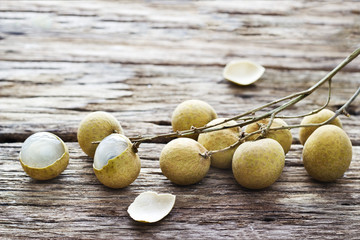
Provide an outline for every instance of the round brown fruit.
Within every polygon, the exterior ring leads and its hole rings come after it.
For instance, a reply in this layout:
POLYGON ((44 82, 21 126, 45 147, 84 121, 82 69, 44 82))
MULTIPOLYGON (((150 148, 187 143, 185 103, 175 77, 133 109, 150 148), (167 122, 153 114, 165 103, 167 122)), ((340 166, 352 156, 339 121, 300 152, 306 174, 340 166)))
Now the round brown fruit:
POLYGON ((263 139, 251 142, 246 142, 240 145, 234 153, 232 165, 233 174, 237 182, 242 186, 251 189, 260 189, 265 188, 273 184, 281 175, 285 162, 285 155, 282 146, 276 141, 269 138, 263 139))
POLYGON ((342 177, 345 172, 349 167, 352 157, 352 145, 350 139, 342 129, 333 125, 325 125, 316 129, 307 140, 303 149, 303 162, 306 170, 310 176, 319 181, 326 182, 330 182, 342 177))
MULTIPOLYGON (((308 116, 304 117, 302 121, 301 120, 301 125, 310 124, 318 124, 326 121, 334 115, 336 114, 330 110, 326 109, 324 109, 319 112, 315 114, 308 116)), ((304 145, 309 136, 319 127, 317 126, 313 126, 315 127, 303 127, 299 129, 299 139, 302 145, 304 145)), ((337 116, 334 120, 329 123, 337 126, 341 128, 342 128, 342 124, 339 118, 337 116)))
MULTIPOLYGON (((173 112, 171 121, 172 125, 173 131, 179 131, 188 130, 192 127, 202 127, 212 120, 218 117, 214 109, 207 103, 203 101, 199 100, 187 100, 178 105, 173 112)), ((193 134, 186 136, 196 140, 199 134, 193 134)))
POLYGON ((205 157, 207 150, 201 144, 194 140, 189 138, 178 138, 173 140, 166 144, 161 153, 160 158, 160 167, 163 174, 172 182, 179 185, 187 185, 194 184, 200 181, 204 178, 208 171, 210 166, 210 157, 205 157))
POLYGON ((90 157, 94 157, 95 152, 98 145, 93 142, 99 142, 103 140, 107 136, 113 133, 123 134, 122 128, 117 120, 114 116, 109 113, 101 111, 97 111, 89 114, 82 120, 79 126, 77 134, 77 138, 80 146, 85 153, 90 157))

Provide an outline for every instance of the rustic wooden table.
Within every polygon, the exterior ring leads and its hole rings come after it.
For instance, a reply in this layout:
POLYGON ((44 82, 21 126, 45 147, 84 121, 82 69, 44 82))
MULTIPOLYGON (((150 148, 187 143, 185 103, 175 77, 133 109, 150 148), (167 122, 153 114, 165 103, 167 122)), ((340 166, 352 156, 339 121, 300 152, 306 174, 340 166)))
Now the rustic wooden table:
MULTIPOLYGON (((238 185, 229 170, 210 169, 208 175, 199 184, 183 187, 172 184, 161 174, 158 159, 165 142, 142 144, 139 152, 142 164, 141 172, 137 180, 127 188, 118 190, 109 189, 98 182, 92 170, 92 160, 81 151, 76 139, 77 127, 82 118, 90 112, 100 110, 111 112, 121 123, 127 136, 167 133, 171 131, 170 116, 177 104, 188 99, 201 99, 211 104, 221 117, 230 117, 280 97, 312 86, 360 44, 360 1, 183 1, 168 2, 152 1, 10 1, 0 0, 0 238, 44 238, 123 239, 127 238, 228 239, 291 239, 295 238, 342 239, 359 239, 360 226, 360 98, 349 107, 350 117, 341 116, 344 128, 353 142, 353 160, 344 177, 333 183, 325 184, 314 181, 307 175, 301 160, 302 147, 298 142, 298 130, 292 129, 294 140, 291 151, 287 154, 285 168, 279 180, 269 188, 258 191, 250 191, 238 185), (58 177, 49 181, 36 181, 27 176, 21 168, 18 157, 22 142, 31 134, 39 131, 50 131, 62 137, 70 149, 70 162, 66 170, 58 177), (137 195, 148 190, 175 194, 177 198, 174 209, 166 218, 155 224, 138 223, 129 218, 126 209, 137 195), (223 80, 221 72, 225 64, 231 60, 243 58, 254 60, 267 67, 265 74, 255 85, 240 87, 223 80)), ((349 98, 360 84, 360 59, 356 59, 333 79, 333 94, 329 108, 335 110, 349 98)), ((286 112, 290 114, 304 113, 324 103, 328 94, 325 86, 286 112)), ((288 123, 298 123, 297 118, 288 123)))

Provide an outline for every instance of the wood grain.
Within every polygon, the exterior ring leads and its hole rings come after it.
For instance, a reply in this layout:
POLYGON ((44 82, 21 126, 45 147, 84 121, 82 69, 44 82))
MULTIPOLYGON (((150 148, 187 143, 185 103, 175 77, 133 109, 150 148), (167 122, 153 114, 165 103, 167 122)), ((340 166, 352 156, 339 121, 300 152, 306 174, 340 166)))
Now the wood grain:
MULTIPOLYGON (((119 190, 108 189, 97 181, 92 169, 92 160, 81 151, 76 141, 77 127, 82 118, 90 112, 100 110, 111 112, 120 122, 128 136, 161 134, 171 132, 170 116, 173 110, 182 100, 199 99, 209 102, 221 117, 230 117, 280 97, 310 87, 356 48, 360 46, 360 1, 165 1, 94 1, 1 1, 0 8, 0 235, 1 239, 54 238, 93 239, 187 238, 192 239, 357 239, 360 222, 360 99, 356 100, 349 109, 350 117, 341 116, 344 127, 353 144, 353 161, 345 176, 333 183, 324 184, 311 180, 303 167, 297 129, 292 130, 294 141, 291 151, 286 155, 286 165, 280 179, 269 188, 259 191, 250 191, 237 184, 230 171, 211 168, 205 179, 196 185, 181 187, 172 184, 161 174, 158 159, 165 142, 142 144, 139 152, 142 162, 142 169, 138 179, 129 187, 119 190), (60 176, 50 181, 41 182, 30 179, 21 168, 18 157, 22 142, 31 134, 40 131, 50 131, 60 136, 70 148, 70 165, 60 176), (169 216, 156 224, 143 224, 132 221, 125 210, 138 194, 147 190, 177 194, 176 204, 169 216), (255 84, 247 87, 239 87, 224 80, 221 74, 226 62, 242 58, 251 59, 266 67, 265 75, 255 84)), ((360 59, 357 59, 333 78, 333 93, 329 108, 335 110, 345 102, 360 85, 360 59)), ((289 114, 305 113, 326 102, 327 89, 324 85, 317 92, 285 112, 289 114)), ((299 123, 301 119, 291 119, 288 123, 299 123)))

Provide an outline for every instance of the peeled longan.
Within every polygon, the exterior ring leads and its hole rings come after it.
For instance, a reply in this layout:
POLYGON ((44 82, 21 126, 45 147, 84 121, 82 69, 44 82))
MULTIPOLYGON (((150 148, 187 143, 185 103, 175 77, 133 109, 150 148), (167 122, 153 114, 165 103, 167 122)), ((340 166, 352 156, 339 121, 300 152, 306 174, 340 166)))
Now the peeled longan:
MULTIPOLYGON (((269 131, 265 136, 265 138, 270 138, 275 140, 278 141, 283 148, 285 154, 290 150, 292 142, 292 135, 289 129, 283 129, 279 130, 269 131)), ((246 126, 245 131, 247 133, 251 133, 256 131, 260 129, 260 125, 259 124, 267 125, 269 123, 269 119, 263 119, 259 121, 246 126)), ((287 126, 286 122, 281 119, 276 119, 276 117, 270 127, 274 128, 278 127, 287 126)), ((260 133, 254 135, 247 138, 247 141, 253 141, 257 139, 261 134, 260 133)))
POLYGON ((31 177, 38 180, 46 180, 51 179, 56 177, 63 172, 66 168, 68 164, 69 160, 69 152, 67 147, 65 143, 57 136, 51 133, 47 132, 38 132, 28 137, 24 142, 22 146, 19 158, 20 158, 20 162, 25 172, 31 177))
POLYGON ((333 181, 341 177, 349 167, 352 157, 352 145, 350 139, 342 129, 333 125, 324 125, 315 130, 306 141, 303 150, 303 162, 306 170, 310 176, 319 181, 328 182, 333 181))
POLYGON ((140 172, 141 167, 141 163, 138 154, 134 152, 133 145, 128 138, 121 134, 111 134, 103 139, 100 143, 95 152, 93 168, 96 176, 101 183, 108 187, 113 188, 123 188, 129 185, 136 180, 140 172))
POLYGON ((160 155, 160 167, 163 174, 172 182, 179 185, 187 185, 194 184, 202 180, 206 175, 209 169, 210 165, 210 157, 203 157, 207 150, 201 144, 194 140, 189 138, 178 138, 173 140, 166 144, 162 151, 160 155))
MULTIPOLYGON (((198 142, 203 145, 206 149, 211 151, 214 150, 220 150, 230 146, 239 140, 240 128, 235 126, 234 128, 230 128, 222 130, 204 133, 200 134, 198 138, 198 142)), ((216 152, 211 155, 211 166, 224 169, 231 168, 232 158, 236 148, 232 148, 234 149, 229 149, 225 151, 216 152)), ((207 126, 214 125, 221 122, 225 120, 225 118, 217 118, 208 123, 207 126)), ((236 124, 236 121, 230 121, 223 124, 219 125, 215 127, 227 126, 236 124)))
MULTIPOLYGON (((218 117, 214 109, 207 103, 203 101, 199 100, 187 100, 178 105, 173 112, 171 121, 172 125, 173 131, 179 131, 188 130, 192 127, 202 127, 212 120, 218 117)), ((186 136, 196 140, 199 134, 193 134, 186 136)))
MULTIPOLYGON (((301 120, 301 125, 310 124, 316 124, 324 122, 336 114, 332 111, 327 109, 323 109, 317 113, 309 116, 304 117, 302 121, 301 120)), ((302 145, 304 145, 306 141, 309 137, 318 127, 319 126, 316 126, 312 127, 303 127, 299 129, 299 139, 302 145)), ((337 126, 341 128, 342 128, 342 124, 339 118, 337 116, 334 120, 329 123, 337 126)))
POLYGON ((265 188, 273 184, 281 175, 285 162, 285 155, 281 145, 276 140, 268 138, 242 143, 237 149, 234 154, 232 164, 233 175, 238 183, 242 186, 251 189, 260 189, 265 188))

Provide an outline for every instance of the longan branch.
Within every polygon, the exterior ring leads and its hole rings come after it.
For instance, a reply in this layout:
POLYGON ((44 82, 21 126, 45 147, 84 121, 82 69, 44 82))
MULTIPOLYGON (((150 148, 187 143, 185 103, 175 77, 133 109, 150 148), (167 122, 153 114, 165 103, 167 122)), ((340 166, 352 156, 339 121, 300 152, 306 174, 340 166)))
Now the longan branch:
MULTIPOLYGON (((252 115, 256 113, 258 111, 263 109, 267 107, 273 106, 275 104, 291 99, 295 100, 294 102, 290 101, 291 102, 290 106, 296 103, 309 95, 321 86, 326 82, 331 80, 337 73, 349 63, 355 59, 360 53, 360 48, 358 48, 346 58, 337 66, 324 77, 320 80, 314 85, 308 89, 306 90, 291 94, 282 98, 278 99, 266 104, 259 107, 251 110, 244 113, 225 120, 214 125, 213 126, 221 125, 222 124, 232 120, 238 120, 238 119, 248 115, 252 115)), ((248 123, 251 123, 268 117, 279 108, 278 108, 276 109, 275 109, 271 112, 264 114, 258 119, 248 123)), ((280 108, 284 107, 281 111, 289 106, 285 105, 287 104, 283 104, 280 108)))
MULTIPOLYGON (((286 100, 291 99, 291 100, 276 108, 271 111, 264 114, 258 117, 251 118, 251 119, 240 124, 237 125, 241 127, 249 124, 271 116, 272 114, 276 114, 293 105, 300 101, 309 95, 317 89, 328 80, 330 82, 333 77, 338 72, 349 63, 357 57, 360 53, 360 48, 358 48, 323 78, 314 85, 307 90, 292 94, 282 98, 273 101, 260 107, 259 107, 247 112, 225 120, 215 125, 210 126, 213 127, 225 123, 232 120, 236 120, 241 117, 251 114, 253 114, 258 111, 264 108, 271 106, 275 104, 286 100)), ((227 126, 223 128, 230 128, 235 126, 227 126)), ((207 127, 197 128, 200 129, 205 129, 209 127, 207 127)), ((214 129, 216 128, 211 128, 214 129)))
MULTIPOLYGON (((193 134, 210 132, 215 131, 236 127, 242 127, 247 125, 258 121, 265 118, 271 117, 270 121, 280 112, 295 104, 305 98, 311 94, 326 82, 330 83, 332 78, 343 68, 360 54, 360 47, 351 54, 346 58, 337 66, 324 77, 311 87, 306 90, 291 94, 282 98, 278 99, 246 112, 227 119, 216 124, 209 126, 199 127, 197 128, 193 127, 192 129, 153 136, 144 136, 130 138, 137 148, 142 142, 152 142, 156 140, 162 140, 162 139, 186 136, 193 134), (268 112, 256 117, 251 117, 247 118, 244 122, 226 126, 220 125, 233 120, 238 120, 246 116, 253 115, 257 112, 265 108, 266 108, 287 100, 290 100, 285 103, 268 112)), ((268 128, 267 131, 272 130, 277 130, 286 128, 290 129, 296 127, 306 127, 299 125, 295 125, 291 126, 287 126, 282 128, 268 128)), ((315 112, 319 111, 323 108, 319 108, 306 115, 310 115, 315 112)), ((337 115, 343 112, 346 107, 339 112, 337 110, 337 115)), ((353 100, 349 104, 356 98, 358 94, 353 96, 353 100)), ((328 101, 324 107, 324 108, 328 105, 328 101)), ((267 125, 271 127, 271 124, 267 125)), ((331 93, 329 91, 329 96, 331 93)), ((328 97, 329 102, 330 97, 328 97)))
MULTIPOLYGON (((180 131, 157 135, 156 136, 140 137, 135 137, 129 139, 134 143, 135 147, 139 147, 141 143, 146 142, 150 142, 161 139, 187 136, 192 134, 209 132, 222 130, 235 127, 242 127, 254 122, 256 122, 267 117, 277 111, 280 111, 296 103, 305 97, 303 96, 305 95, 301 95, 297 98, 292 100, 273 110, 258 117, 251 118, 250 120, 239 123, 232 125, 224 125, 217 127, 219 124, 212 125, 210 126, 206 126, 197 128, 193 128, 189 130, 180 131)), ((229 120, 228 118, 227 120, 222 123, 225 123, 229 121, 229 120)), ((235 118, 230 118, 230 119, 234 119, 235 118)))

